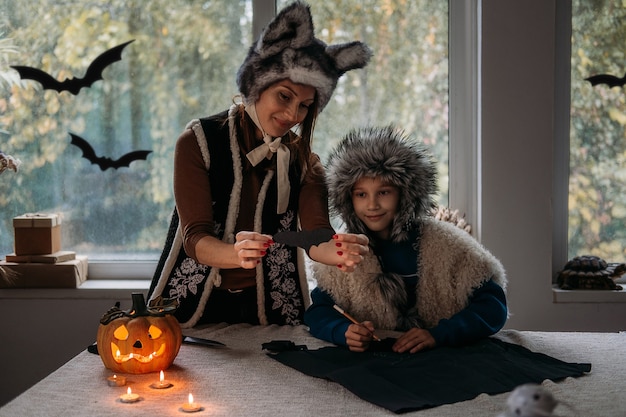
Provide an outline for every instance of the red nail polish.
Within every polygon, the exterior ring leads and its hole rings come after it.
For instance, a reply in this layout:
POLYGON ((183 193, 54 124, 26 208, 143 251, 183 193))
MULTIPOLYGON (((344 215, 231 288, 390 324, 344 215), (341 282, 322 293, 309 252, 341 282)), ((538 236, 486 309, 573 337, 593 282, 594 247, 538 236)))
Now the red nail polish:
POLYGON ((343 245, 339 242, 337 242, 336 245, 336 247, 340 247, 343 245))
POLYGON ((337 267, 340 269, 342 269, 342 265, 341 264, 337 264, 337 267))
POLYGON ((261 251, 261 256, 264 256, 266 253, 266 251, 261 251))
POLYGON ((337 255, 342 256, 343 254, 343 252, 341 251, 337 251, 337 255))
POLYGON ((335 233, 332 238, 335 239, 339 238, 338 237, 337 233, 336 235, 335 233))

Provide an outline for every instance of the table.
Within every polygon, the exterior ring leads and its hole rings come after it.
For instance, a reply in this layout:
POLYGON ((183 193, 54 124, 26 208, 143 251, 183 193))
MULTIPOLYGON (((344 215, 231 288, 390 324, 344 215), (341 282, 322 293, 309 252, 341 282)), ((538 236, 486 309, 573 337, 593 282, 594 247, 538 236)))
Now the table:
MULTIPOLYGON (((362 400, 336 383, 307 376, 268 357, 261 344, 274 340, 288 340, 316 349, 330 344, 312 337, 304 326, 254 326, 246 324, 229 325, 223 324, 184 330, 186 335, 216 340, 227 344, 226 349, 183 344, 174 363, 165 373, 166 379, 173 383, 173 387, 163 390, 152 389, 148 385, 158 381, 158 373, 139 375, 126 375, 128 384, 142 398, 138 403, 126 404, 116 400, 128 387, 108 387, 106 378, 113 373, 104 367, 98 355, 83 351, 57 370, 0 409, 0 417, 30 416, 187 416, 179 409, 191 392, 203 410, 190 416, 387 416, 396 414, 362 400)), ((626 332, 612 333, 538 332, 503 330, 496 337, 569 362, 592 362, 592 371, 587 375, 558 382, 546 381, 542 385, 552 392, 556 399, 570 406, 558 405, 554 415, 573 415, 572 407, 580 417, 626 416, 626 361, 624 351, 626 347, 626 332)), ((508 393, 492 396, 482 394, 472 400, 409 413, 401 415, 425 417, 439 416, 454 417, 495 417, 505 409, 508 393)))

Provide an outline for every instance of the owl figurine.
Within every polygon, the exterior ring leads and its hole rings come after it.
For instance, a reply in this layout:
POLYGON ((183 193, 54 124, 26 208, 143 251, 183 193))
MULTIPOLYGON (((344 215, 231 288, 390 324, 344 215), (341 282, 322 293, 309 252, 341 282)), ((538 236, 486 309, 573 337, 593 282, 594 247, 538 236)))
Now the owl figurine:
POLYGON ((539 385, 533 384, 525 384, 519 386, 513 390, 506 402, 507 408, 505 412, 498 415, 497 417, 546 417, 553 416, 553 411, 559 403, 549 391, 539 385))

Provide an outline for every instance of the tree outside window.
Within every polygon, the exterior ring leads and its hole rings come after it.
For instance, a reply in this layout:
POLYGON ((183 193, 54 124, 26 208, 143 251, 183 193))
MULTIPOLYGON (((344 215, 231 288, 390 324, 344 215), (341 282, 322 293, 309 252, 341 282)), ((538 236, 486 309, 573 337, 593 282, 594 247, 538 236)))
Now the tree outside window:
MULTIPOLYGON (((156 260, 163 246, 174 203, 172 187, 173 152, 176 139, 189 120, 226 110, 237 93, 235 75, 252 40, 252 1, 118 0, 87 2, 76 0, 36 0, 25 2, 0 0, 0 150, 23 161, 18 173, 0 176, 0 256, 12 252, 12 217, 25 213, 50 212, 63 214, 63 248, 88 255, 91 260, 156 260), (59 80, 83 76, 90 63, 102 52, 133 39, 122 52, 122 59, 106 67, 102 79, 74 94, 43 89, 37 82, 21 79, 11 64, 40 68, 59 80), (97 155, 116 158, 135 150, 151 150, 146 160, 138 160, 123 168, 102 170, 82 157, 81 149, 71 144, 70 132, 89 141, 97 155)), ((349 129, 363 125, 395 123, 432 148, 439 163, 441 203, 446 205, 448 186, 448 2, 420 0, 412 1, 339 0, 311 2, 318 37, 330 44, 359 39, 369 44, 376 54, 366 70, 348 72, 340 81, 333 99, 318 118, 313 146, 324 162, 329 151, 349 129)))
POLYGON ((608 74, 621 78, 626 75, 626 4, 621 0, 573 0, 572 7, 571 93, 570 156, 568 258, 585 254, 593 254, 615 262, 623 262, 626 258, 626 91, 622 84, 612 87, 605 84, 592 85, 588 78, 595 75, 608 74))

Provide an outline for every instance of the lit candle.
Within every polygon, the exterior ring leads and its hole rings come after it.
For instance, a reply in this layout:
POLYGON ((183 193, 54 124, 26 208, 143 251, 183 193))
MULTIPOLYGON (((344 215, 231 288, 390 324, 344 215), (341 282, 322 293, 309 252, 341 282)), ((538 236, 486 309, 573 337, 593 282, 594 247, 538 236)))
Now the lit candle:
POLYGON ((126 383, 126 378, 123 376, 121 376, 114 375, 107 378, 107 382, 109 386, 114 386, 112 387, 120 386, 124 386, 126 383))
POLYGON ((168 388, 174 385, 168 381, 167 382, 164 378, 164 372, 160 370, 160 378, 159 382, 152 383, 150 386, 151 388, 160 389, 168 388))
POLYGON ((136 402, 140 399, 138 394, 132 392, 130 387, 128 387, 127 392, 126 394, 123 394, 119 397, 121 402, 126 403, 132 403, 136 402))
POLYGON ((182 405, 181 410, 188 413, 200 411, 204 408, 199 404, 194 402, 193 394, 189 393, 188 400, 188 402, 182 405))

